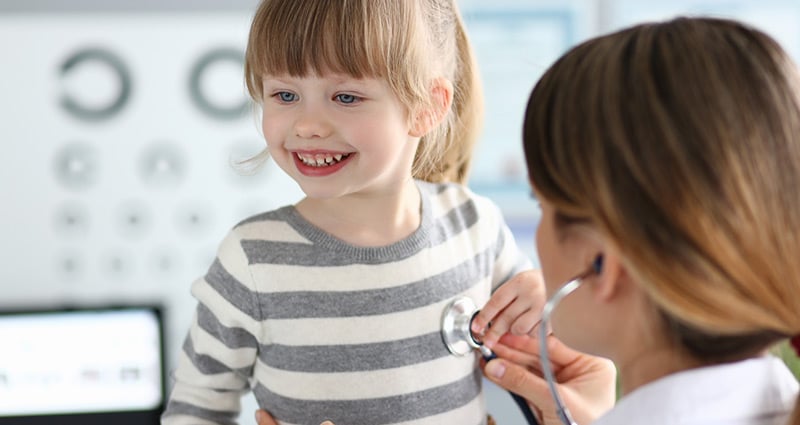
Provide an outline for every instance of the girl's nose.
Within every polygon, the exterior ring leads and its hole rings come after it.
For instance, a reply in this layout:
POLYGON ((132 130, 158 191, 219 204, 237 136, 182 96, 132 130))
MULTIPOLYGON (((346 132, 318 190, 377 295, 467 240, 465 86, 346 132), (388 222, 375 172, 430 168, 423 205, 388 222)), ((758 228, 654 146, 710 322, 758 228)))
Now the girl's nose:
POLYGON ((329 120, 325 113, 318 108, 312 107, 306 107, 301 109, 295 123, 295 131, 297 136, 305 139, 324 138, 330 135, 332 128, 329 120))

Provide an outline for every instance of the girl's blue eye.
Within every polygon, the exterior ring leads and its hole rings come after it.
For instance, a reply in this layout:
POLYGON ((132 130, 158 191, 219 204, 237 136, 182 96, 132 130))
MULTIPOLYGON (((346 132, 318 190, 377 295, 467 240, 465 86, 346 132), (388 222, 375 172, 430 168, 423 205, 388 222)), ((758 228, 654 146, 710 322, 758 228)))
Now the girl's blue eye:
POLYGON ((340 103, 347 104, 352 104, 357 102, 358 101, 358 97, 351 94, 339 94, 335 97, 340 103))
POLYGON ((288 103, 295 101, 297 99, 297 95, 293 93, 289 92, 280 92, 276 94, 280 101, 288 103))

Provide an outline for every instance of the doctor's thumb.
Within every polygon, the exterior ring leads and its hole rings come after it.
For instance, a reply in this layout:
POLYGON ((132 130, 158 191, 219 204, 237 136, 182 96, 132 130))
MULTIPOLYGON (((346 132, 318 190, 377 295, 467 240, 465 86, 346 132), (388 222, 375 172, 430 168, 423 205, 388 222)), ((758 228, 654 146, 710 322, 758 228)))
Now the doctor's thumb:
POLYGON ((255 417, 257 425, 277 425, 277 423, 272 417, 272 416, 265 411, 260 409, 255 412, 255 417))
POLYGON ((499 359, 494 359, 494 360, 487 362, 484 369, 485 374, 489 377, 499 380, 503 379, 506 369, 506 365, 504 361, 499 359))
POLYGON ((487 362, 484 368, 484 372, 487 378, 499 386, 520 396, 526 399, 528 403, 540 407, 551 405, 552 401, 546 381, 542 378, 538 376, 521 366, 503 359, 498 358, 487 362))

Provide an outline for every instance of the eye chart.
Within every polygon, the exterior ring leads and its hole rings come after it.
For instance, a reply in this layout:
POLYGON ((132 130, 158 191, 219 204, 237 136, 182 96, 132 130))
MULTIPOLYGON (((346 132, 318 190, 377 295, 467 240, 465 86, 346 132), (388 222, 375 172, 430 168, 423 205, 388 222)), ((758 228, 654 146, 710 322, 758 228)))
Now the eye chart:
POLYGON ((230 163, 253 156, 265 146, 242 81, 242 60, 251 10, 237 12, 16 14, 0 17, 0 50, 3 54, 1 124, 5 154, 0 183, 5 200, 2 212, 3 264, 0 297, 3 307, 158 302, 166 306, 168 359, 173 360, 193 314, 194 302, 188 291, 190 283, 208 270, 219 242, 230 227, 249 214, 297 201, 302 192, 269 162, 255 175, 239 175, 230 163))

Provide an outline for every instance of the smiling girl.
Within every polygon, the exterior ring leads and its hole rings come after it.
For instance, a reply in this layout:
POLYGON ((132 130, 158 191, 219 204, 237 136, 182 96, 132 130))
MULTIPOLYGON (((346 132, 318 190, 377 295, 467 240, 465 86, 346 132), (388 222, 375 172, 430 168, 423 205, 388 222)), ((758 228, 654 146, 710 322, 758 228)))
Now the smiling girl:
POLYGON ((268 156, 296 181, 306 196, 298 202, 239 222, 224 240, 208 273, 192 285, 199 306, 174 375, 174 387, 162 422, 166 424, 233 423, 239 412, 241 395, 252 390, 259 404, 283 424, 317 424, 327 419, 342 424, 485 424, 487 418, 476 357, 452 357, 440 337, 441 312, 456 297, 467 295, 481 306, 502 283, 508 292, 518 291, 520 305, 534 305, 544 292, 536 274, 527 271, 530 261, 520 252, 497 207, 463 187, 482 116, 480 87, 470 46, 454 0, 266 0, 260 3, 252 24, 246 57, 246 80, 251 96, 263 108, 262 125, 268 156))

